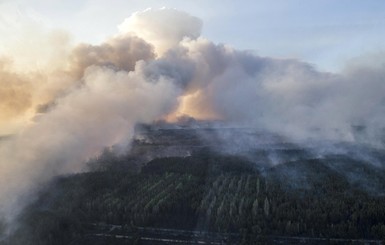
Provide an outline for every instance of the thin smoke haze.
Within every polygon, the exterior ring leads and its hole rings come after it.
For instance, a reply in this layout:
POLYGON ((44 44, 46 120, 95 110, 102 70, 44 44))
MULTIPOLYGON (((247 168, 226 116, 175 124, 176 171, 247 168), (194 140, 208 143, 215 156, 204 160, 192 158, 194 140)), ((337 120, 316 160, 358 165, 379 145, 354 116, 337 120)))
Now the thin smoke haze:
POLYGON ((38 186, 56 175, 82 171, 86 160, 97 155, 106 147, 117 145, 124 149, 128 148, 136 123, 148 123, 160 119, 170 119, 185 115, 204 120, 217 119, 275 132, 298 141, 313 139, 367 143, 377 147, 383 147, 385 118, 385 65, 366 66, 352 65, 339 74, 321 72, 308 63, 296 60, 261 57, 250 51, 241 51, 223 44, 217 44, 200 36, 203 21, 186 13, 173 9, 164 8, 159 10, 149 9, 134 14, 119 25, 119 32, 101 44, 72 44, 64 32, 37 31, 39 35, 29 34, 40 38, 48 44, 40 48, 42 56, 35 52, 27 53, 38 60, 42 60, 40 67, 23 70, 19 57, 10 54, 0 60, 0 121, 1 131, 5 134, 13 133, 12 137, 0 141, 0 214, 11 221, 25 204, 23 198, 38 186), (50 67, 50 60, 58 61, 50 67), (57 51, 47 56, 51 49, 57 51))

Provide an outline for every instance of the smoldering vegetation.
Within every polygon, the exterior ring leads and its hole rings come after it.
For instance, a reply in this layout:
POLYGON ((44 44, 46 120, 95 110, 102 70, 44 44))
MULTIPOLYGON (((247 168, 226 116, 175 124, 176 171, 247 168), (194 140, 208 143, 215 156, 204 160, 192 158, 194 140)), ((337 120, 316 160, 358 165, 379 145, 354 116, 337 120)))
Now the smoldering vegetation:
POLYGON ((300 142, 292 141, 288 138, 271 132, 254 128, 246 128, 239 125, 208 121, 198 121, 191 120, 173 124, 159 122, 154 125, 138 125, 136 131, 129 156, 135 158, 137 162, 145 163, 157 158, 172 157, 188 157, 204 149, 208 149, 224 156, 236 156, 251 162, 263 175, 271 177, 273 181, 280 182, 289 188, 299 189, 312 187, 311 182, 318 181, 322 184, 323 179, 322 175, 334 175, 344 180, 353 187, 358 188, 372 195, 384 195, 385 154, 384 150, 376 148, 363 144, 353 144, 349 142, 323 141, 300 142))

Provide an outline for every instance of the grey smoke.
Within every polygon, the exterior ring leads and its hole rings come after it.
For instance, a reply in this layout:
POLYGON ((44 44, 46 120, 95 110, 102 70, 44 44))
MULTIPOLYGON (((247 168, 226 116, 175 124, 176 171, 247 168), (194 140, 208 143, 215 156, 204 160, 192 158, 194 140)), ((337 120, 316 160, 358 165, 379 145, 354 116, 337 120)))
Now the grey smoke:
POLYGON ((141 60, 145 61, 154 59, 155 55, 152 46, 137 36, 127 35, 121 35, 113 38, 99 45, 81 44, 74 48, 70 56, 70 71, 75 73, 76 76, 80 78, 84 75, 83 73, 87 67, 94 65, 103 66, 107 66, 117 70, 134 71, 136 62, 141 60))
MULTIPOLYGON (((34 121, 24 126, 17 134, 0 144, 0 214, 12 220, 25 204, 19 202, 20 198, 35 189, 38 184, 43 183, 56 175, 83 171, 86 160, 97 155, 106 147, 117 145, 124 150, 129 146, 136 123, 147 123, 174 115, 188 115, 200 119, 216 118, 230 123, 272 132, 294 141, 328 140, 370 144, 382 148, 384 143, 385 107, 385 70, 383 64, 379 67, 352 67, 340 74, 320 72, 310 64, 295 60, 285 60, 259 56, 250 52, 240 51, 222 44, 216 44, 200 36, 202 21, 185 13, 172 9, 150 10, 133 15, 120 26, 120 33, 99 45, 81 44, 68 53, 66 66, 54 73, 64 75, 65 84, 54 84, 61 92, 43 101, 38 114, 33 115, 34 121)), ((1 82, 0 92, 12 90, 17 96, 23 97, 24 90, 33 93, 28 86, 19 93, 17 87, 25 81, 18 76, 9 85, 1 82)), ((39 92, 31 97, 38 97, 45 87, 39 86, 39 92)), ((11 73, 0 70, 1 77, 11 73)), ((27 107, 38 105, 26 101, 27 107)))

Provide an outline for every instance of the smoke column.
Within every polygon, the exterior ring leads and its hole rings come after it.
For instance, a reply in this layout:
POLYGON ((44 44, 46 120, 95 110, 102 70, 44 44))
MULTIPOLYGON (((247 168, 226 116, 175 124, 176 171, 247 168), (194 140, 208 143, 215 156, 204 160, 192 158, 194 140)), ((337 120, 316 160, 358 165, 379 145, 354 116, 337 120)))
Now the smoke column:
POLYGON ((84 169, 83 162, 100 153, 105 147, 116 146, 126 149, 130 142, 135 124, 186 115, 199 119, 218 119, 279 133, 296 140, 322 139, 366 143, 379 147, 383 146, 385 116, 385 72, 384 65, 369 66, 365 65, 347 67, 341 74, 319 72, 312 65, 296 60, 285 60, 259 56, 251 52, 237 50, 226 45, 214 43, 200 36, 202 21, 186 13, 172 9, 147 10, 133 14, 119 26, 119 33, 99 45, 83 44, 73 45, 62 32, 43 32, 38 35, 44 40, 49 40, 48 51, 60 46, 47 60, 61 60, 48 69, 49 62, 42 63, 46 69, 25 69, 17 59, 9 54, 0 63, 0 124, 3 133, 12 132, 12 136, 0 142, 0 214, 10 220, 21 210, 29 193, 55 175, 80 171, 84 169), (361 133, 358 140, 357 127, 361 133))

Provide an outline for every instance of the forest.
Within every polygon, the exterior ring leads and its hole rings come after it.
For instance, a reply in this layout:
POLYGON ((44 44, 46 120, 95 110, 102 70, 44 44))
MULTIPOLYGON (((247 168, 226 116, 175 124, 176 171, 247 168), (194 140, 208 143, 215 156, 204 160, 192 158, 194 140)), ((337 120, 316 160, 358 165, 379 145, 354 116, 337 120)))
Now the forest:
MULTIPOLYGON (((201 141, 194 131, 169 130, 148 132, 146 140, 135 140, 130 154, 117 155, 107 148, 101 155, 87 162, 89 171, 56 177, 38 191, 35 201, 26 207, 17 219, 17 224, 11 233, 0 241, 0 245, 76 244, 168 244, 176 239, 190 243, 196 241, 209 244, 265 244, 292 243, 323 244, 327 243, 350 244, 355 241, 378 243, 385 240, 385 194, 379 190, 385 190, 385 170, 382 166, 377 167, 346 156, 331 155, 318 158, 299 148, 291 148, 285 143, 284 148, 276 150, 287 162, 270 166, 257 164, 252 159, 266 159, 267 152, 260 149, 249 156, 236 151, 228 152, 220 151, 201 141), (145 152, 152 152, 151 159, 144 158, 145 152)), ((0 225, 0 232, 6 233, 5 223, 0 225)))
MULTIPOLYGON (((323 173, 306 188, 293 188, 276 179, 279 167, 273 168, 264 173, 257 169, 254 164, 243 157, 220 155, 205 149, 186 157, 167 157, 155 159, 143 166, 140 172, 134 172, 129 168, 123 170, 121 164, 114 165, 103 159, 106 168, 100 171, 58 177, 47 187, 41 190, 36 201, 26 209, 20 217, 18 230, 9 238, 0 244, 87 244, 86 237, 95 232, 91 225, 113 224, 122 227, 118 232, 131 235, 126 242, 130 245, 139 235, 133 231, 139 227, 165 228, 184 230, 215 232, 223 234, 238 234, 234 241, 248 243, 275 236, 331 238, 366 239, 385 240, 385 197, 371 195, 350 185, 319 161, 305 163, 323 173)), ((90 240, 91 245, 96 240, 90 240)))

